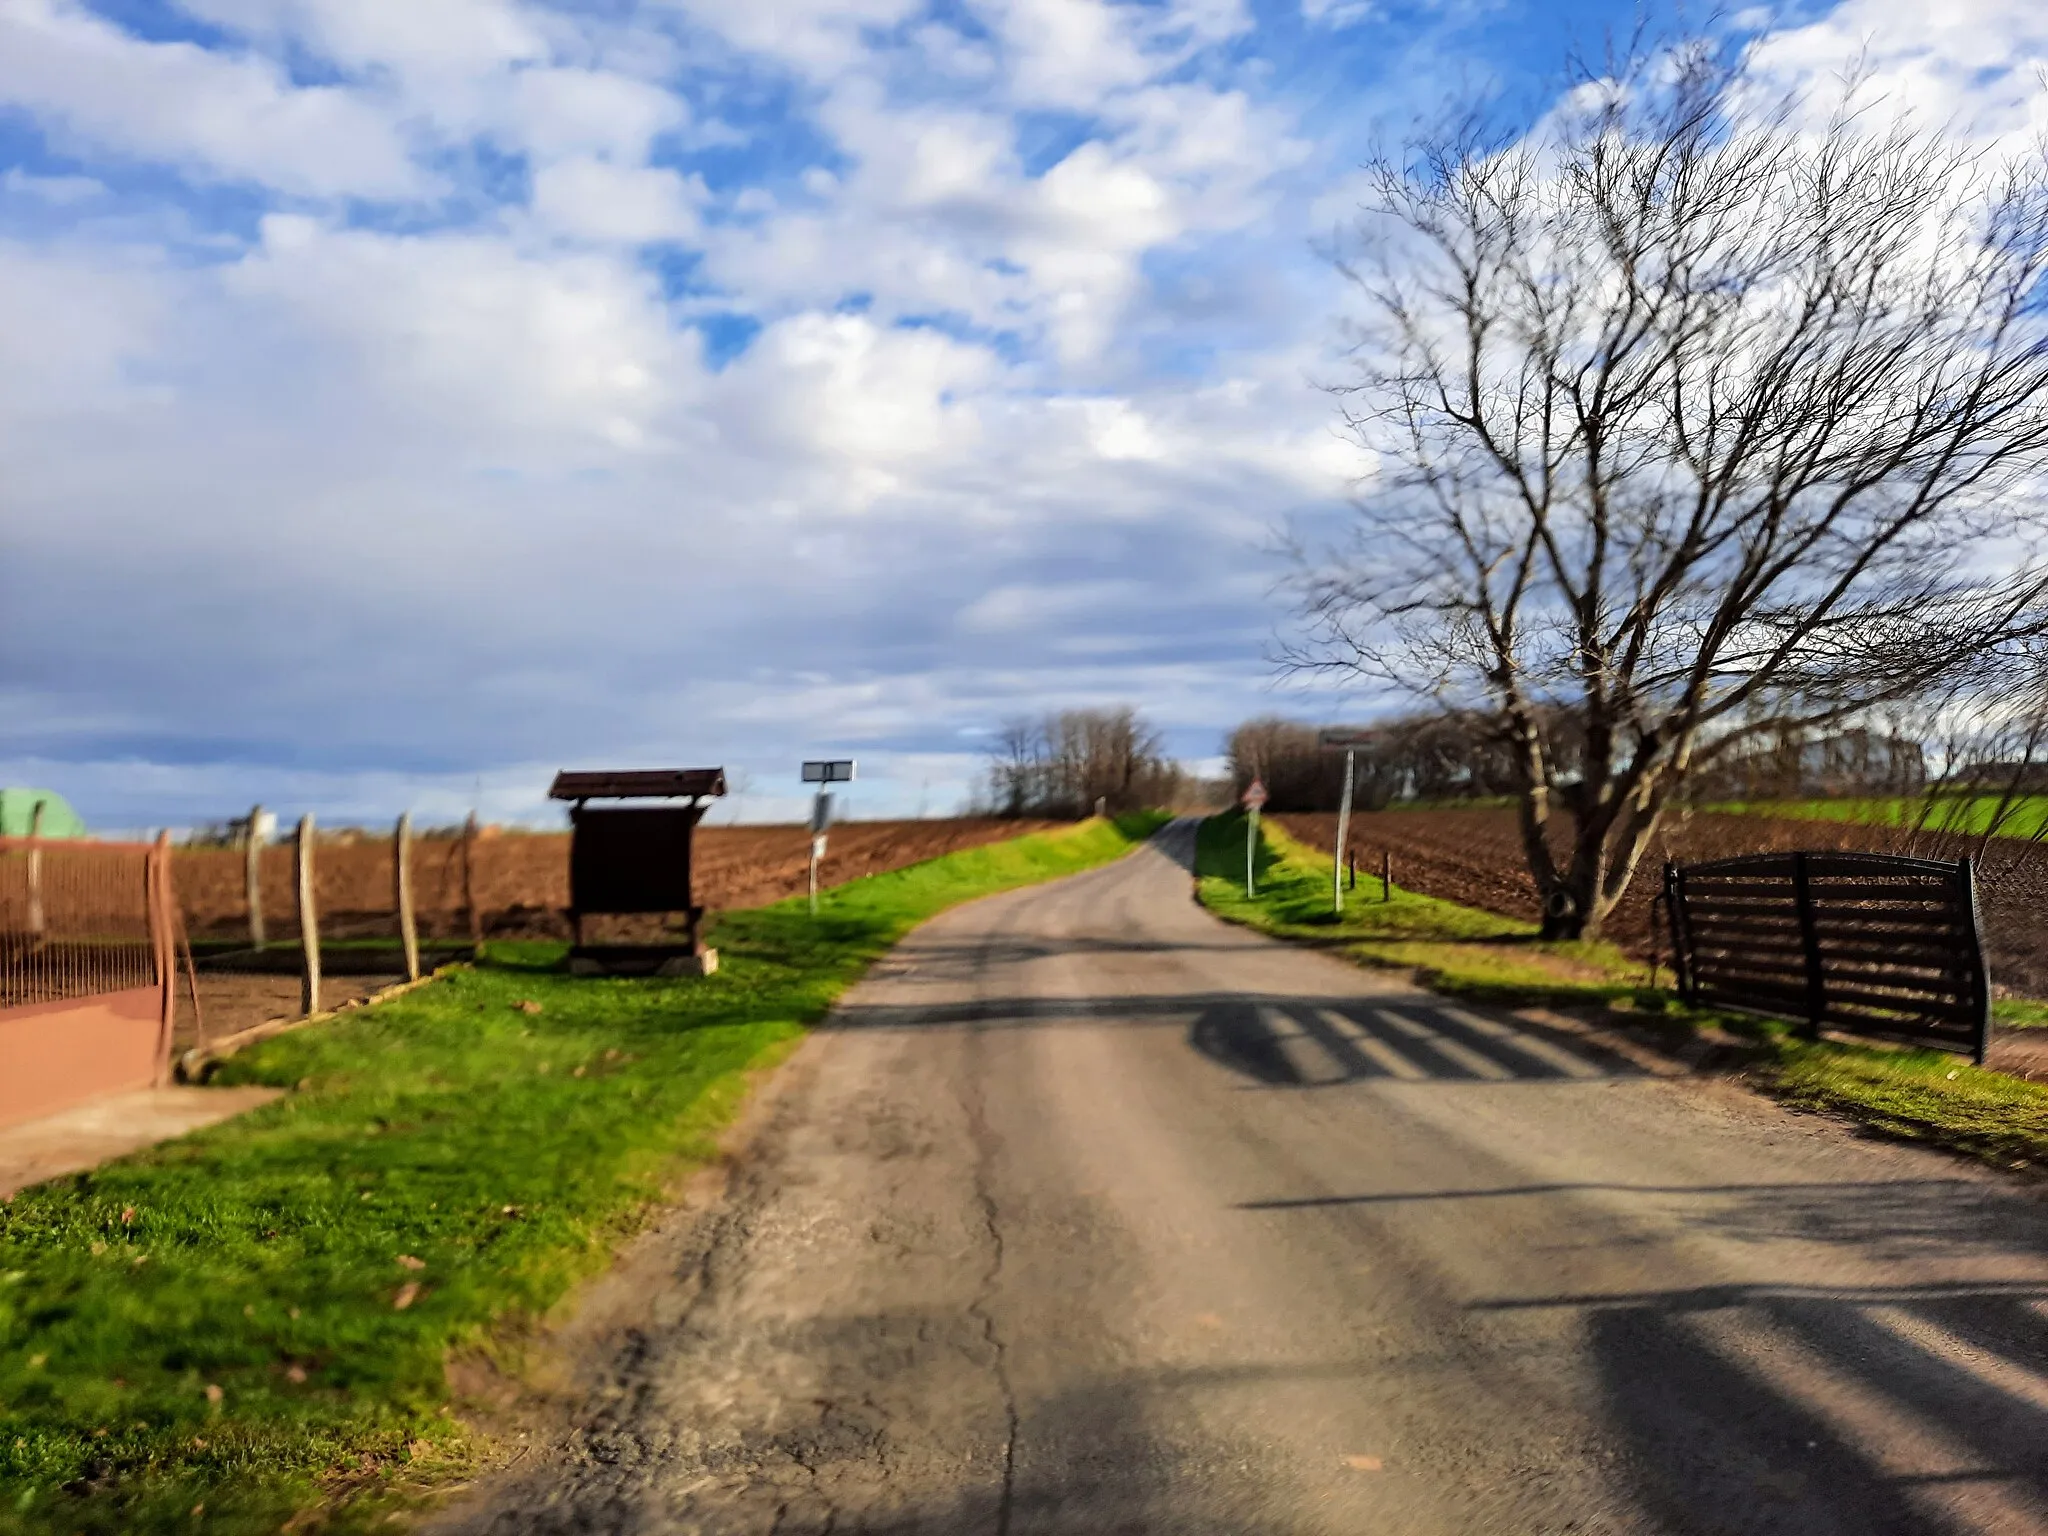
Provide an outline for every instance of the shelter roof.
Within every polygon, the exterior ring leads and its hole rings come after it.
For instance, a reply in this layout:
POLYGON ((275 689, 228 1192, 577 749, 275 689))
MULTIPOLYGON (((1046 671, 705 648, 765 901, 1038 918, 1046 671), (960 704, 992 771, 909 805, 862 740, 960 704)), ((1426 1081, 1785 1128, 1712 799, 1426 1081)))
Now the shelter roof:
POLYGON ((592 799, 662 798, 706 798, 723 796, 727 791, 723 767, 717 768, 558 772, 548 794, 551 799, 577 801, 592 799))

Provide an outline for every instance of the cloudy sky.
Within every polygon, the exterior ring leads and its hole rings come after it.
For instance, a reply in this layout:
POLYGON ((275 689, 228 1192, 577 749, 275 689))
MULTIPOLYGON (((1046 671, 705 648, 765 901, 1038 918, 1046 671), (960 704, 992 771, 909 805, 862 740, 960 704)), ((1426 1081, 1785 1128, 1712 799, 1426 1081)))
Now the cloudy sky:
MULTIPOLYGON (((801 756, 859 755, 858 812, 947 811, 964 797, 985 733, 1008 715, 1071 704, 1135 702, 1193 759, 1249 712, 1341 707, 1277 691, 1262 655, 1278 622, 1274 529, 1336 515, 1362 463, 1329 430, 1339 284, 1316 252, 1351 207, 1346 183, 1369 148, 1475 91, 1534 115, 1551 99, 1565 54, 1633 18, 1634 0, 1158 0, 0 0, 0 781, 58 788, 98 826, 186 825, 261 801, 289 814, 536 817, 556 766, 726 764, 746 791, 733 812, 791 815, 801 756)), ((1850 0, 1774 15, 1773 68, 1818 78, 1866 48, 1890 97, 1978 133, 2041 128, 2048 21, 2036 0, 1850 0)))

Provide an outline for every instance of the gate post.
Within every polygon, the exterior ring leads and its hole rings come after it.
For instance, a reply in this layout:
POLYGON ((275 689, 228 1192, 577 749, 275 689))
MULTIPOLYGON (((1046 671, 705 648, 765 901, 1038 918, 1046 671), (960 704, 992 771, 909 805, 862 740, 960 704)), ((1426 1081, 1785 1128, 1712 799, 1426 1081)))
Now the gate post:
POLYGON ((1973 861, 1966 857, 1959 861, 1959 908, 1965 924, 1966 959, 1970 966, 1975 995, 1972 1001, 1975 1008, 1972 1055, 1975 1065, 1984 1066, 1987 1057, 1991 1022, 1991 999, 1988 967, 1981 938, 1981 924, 1976 892, 1973 861))
POLYGON ((1796 914, 1805 958, 1807 1003, 1807 1026, 1804 1032, 1810 1038, 1818 1038, 1826 1006, 1825 985, 1822 962, 1810 895, 1806 852, 1793 852, 1793 879, 1796 914))
POLYGON ((1676 988, 1682 1000, 1692 1004, 1695 999, 1686 929, 1682 910, 1683 894, 1681 870, 1674 860, 1667 859, 1664 864, 1663 877, 1665 909, 1673 950, 1673 965, 1676 988))

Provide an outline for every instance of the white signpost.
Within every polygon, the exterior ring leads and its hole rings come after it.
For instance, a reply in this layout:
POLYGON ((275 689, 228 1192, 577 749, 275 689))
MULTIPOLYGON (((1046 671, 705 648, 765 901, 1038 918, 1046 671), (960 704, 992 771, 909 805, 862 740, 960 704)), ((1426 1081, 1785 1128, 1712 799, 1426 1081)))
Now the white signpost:
POLYGON ((1255 851, 1258 835, 1258 823, 1260 810, 1270 797, 1261 779, 1255 778, 1247 787, 1240 798, 1247 811, 1246 874, 1246 890, 1248 898, 1255 895, 1255 851))
POLYGON ((1356 748, 1367 743, 1368 731, 1351 728, 1323 729, 1319 738, 1323 750, 1342 750, 1345 754, 1345 765, 1334 850, 1333 895, 1333 912, 1341 914, 1343 907, 1343 875, 1348 842, 1348 833, 1352 807, 1356 748))
POLYGON ((855 781, 856 760, 806 760, 802 765, 802 782, 821 785, 814 798, 809 827, 811 838, 808 887, 811 914, 815 916, 818 910, 820 865, 827 849, 827 838, 833 810, 833 796, 823 785, 855 781))

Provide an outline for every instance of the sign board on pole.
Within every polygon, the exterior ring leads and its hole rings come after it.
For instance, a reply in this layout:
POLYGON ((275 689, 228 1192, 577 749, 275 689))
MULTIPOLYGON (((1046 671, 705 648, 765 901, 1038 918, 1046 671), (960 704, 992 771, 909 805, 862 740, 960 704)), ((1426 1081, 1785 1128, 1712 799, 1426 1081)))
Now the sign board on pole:
MULTIPOLYGON (((811 845, 809 864, 809 901, 814 916, 818 911, 819 867, 827 848, 827 833, 833 814, 833 796, 821 787, 815 795, 809 826, 811 845)), ((821 785, 855 781, 856 761, 849 760, 805 760, 802 764, 802 782, 821 785)))
POLYGON ((1332 727, 1319 730, 1319 745, 1323 751, 1354 750, 1371 745, 1375 733, 1371 728, 1359 727, 1332 727))
POLYGON ((1255 896, 1255 850, 1258 839, 1258 820, 1260 810, 1269 798, 1262 780, 1256 778, 1247 786, 1240 799, 1247 812, 1246 833, 1246 893, 1248 898, 1255 896))

